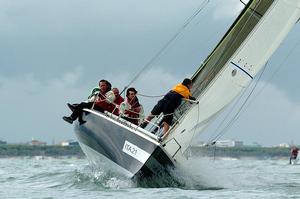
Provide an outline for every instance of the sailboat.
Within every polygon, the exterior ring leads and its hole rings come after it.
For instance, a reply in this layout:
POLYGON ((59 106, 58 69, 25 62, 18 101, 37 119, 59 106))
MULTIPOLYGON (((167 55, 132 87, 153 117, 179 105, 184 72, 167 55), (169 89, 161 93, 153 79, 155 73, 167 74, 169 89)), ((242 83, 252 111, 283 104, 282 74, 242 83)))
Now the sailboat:
POLYGON ((104 161, 111 167, 131 177, 143 178, 155 175, 186 163, 188 149, 194 137, 198 136, 213 120, 226 107, 249 85, 284 39, 300 18, 300 0, 250 0, 220 41, 191 78, 193 83, 192 95, 196 98, 199 103, 184 102, 174 115, 174 124, 170 127, 168 136, 161 141, 158 136, 117 116, 107 112, 102 113, 92 109, 84 109, 83 119, 88 122, 81 125, 76 121, 74 128, 76 136, 83 151, 91 162, 96 165, 103 165, 104 161))

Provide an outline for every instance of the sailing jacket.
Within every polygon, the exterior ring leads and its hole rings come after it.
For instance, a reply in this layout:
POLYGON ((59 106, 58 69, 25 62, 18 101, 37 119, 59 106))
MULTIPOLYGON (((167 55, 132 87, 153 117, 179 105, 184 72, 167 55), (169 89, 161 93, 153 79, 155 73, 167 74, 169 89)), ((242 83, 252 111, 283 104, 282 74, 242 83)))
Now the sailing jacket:
POLYGON ((119 107, 116 106, 119 105, 124 101, 124 98, 122 96, 118 95, 114 101, 114 102, 111 107, 112 110, 108 111, 111 112, 116 115, 119 116, 119 107))
POLYGON ((126 101, 126 102, 129 106, 127 107, 130 107, 129 110, 125 110, 125 115, 128 117, 125 119, 131 122, 136 125, 138 125, 139 120, 138 119, 140 114, 139 114, 141 110, 141 106, 137 97, 136 97, 132 100, 131 100, 127 98, 126 101))
POLYGON ((183 97, 187 99, 190 99, 191 95, 192 96, 188 87, 187 87, 181 83, 180 83, 176 85, 171 89, 173 90, 170 90, 179 94, 183 97))
POLYGON ((95 101, 95 109, 100 111, 102 112, 107 111, 111 112, 113 111, 112 104, 108 102, 107 102, 105 94, 108 92, 104 93, 103 93, 100 91, 95 101))
POLYGON ((177 108, 179 107, 182 101, 182 98, 190 99, 195 100, 195 98, 191 96, 190 90, 184 85, 180 83, 173 87, 172 90, 167 93, 162 100, 168 103, 168 110, 170 110, 172 112, 177 108))

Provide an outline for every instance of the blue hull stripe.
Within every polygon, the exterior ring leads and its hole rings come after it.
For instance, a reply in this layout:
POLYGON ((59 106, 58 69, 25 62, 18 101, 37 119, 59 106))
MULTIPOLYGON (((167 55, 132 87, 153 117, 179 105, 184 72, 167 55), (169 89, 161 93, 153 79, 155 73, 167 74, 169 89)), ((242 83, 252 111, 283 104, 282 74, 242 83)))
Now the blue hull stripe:
POLYGON ((229 62, 238 68, 245 73, 252 79, 253 79, 253 76, 252 76, 246 71, 238 65, 233 62, 229 62))

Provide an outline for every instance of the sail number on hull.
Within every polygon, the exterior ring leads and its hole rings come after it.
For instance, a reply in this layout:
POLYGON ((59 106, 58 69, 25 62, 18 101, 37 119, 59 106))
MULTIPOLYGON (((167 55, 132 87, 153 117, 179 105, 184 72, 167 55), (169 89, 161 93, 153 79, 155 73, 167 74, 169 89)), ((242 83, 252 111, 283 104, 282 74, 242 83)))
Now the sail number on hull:
POLYGON ((142 163, 145 163, 148 158, 149 158, 150 154, 142 149, 126 140, 125 140, 122 151, 134 158, 142 163))

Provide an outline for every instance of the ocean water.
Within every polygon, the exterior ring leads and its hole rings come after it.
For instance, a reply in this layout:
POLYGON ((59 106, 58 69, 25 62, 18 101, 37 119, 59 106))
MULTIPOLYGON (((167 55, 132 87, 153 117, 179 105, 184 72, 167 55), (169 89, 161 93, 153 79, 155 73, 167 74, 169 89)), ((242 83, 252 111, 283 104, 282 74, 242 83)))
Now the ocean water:
POLYGON ((6 158, 0 159, 0 198, 46 198, 80 198, 84 199, 99 198, 113 198, 124 199, 141 198, 145 199, 176 198, 185 198, 189 199, 194 198, 262 198, 300 198, 300 165, 288 165, 288 159, 272 160, 238 159, 224 158, 220 159, 206 158, 196 158, 188 161, 184 173, 181 168, 172 173, 181 183, 174 183, 169 180, 165 183, 163 179, 152 179, 155 182, 148 182, 144 184, 137 183, 120 174, 98 168, 92 168, 86 159, 66 158, 61 159, 36 157, 34 158, 6 158), (153 188, 153 184, 159 184, 161 180, 163 183, 157 187, 153 188))

